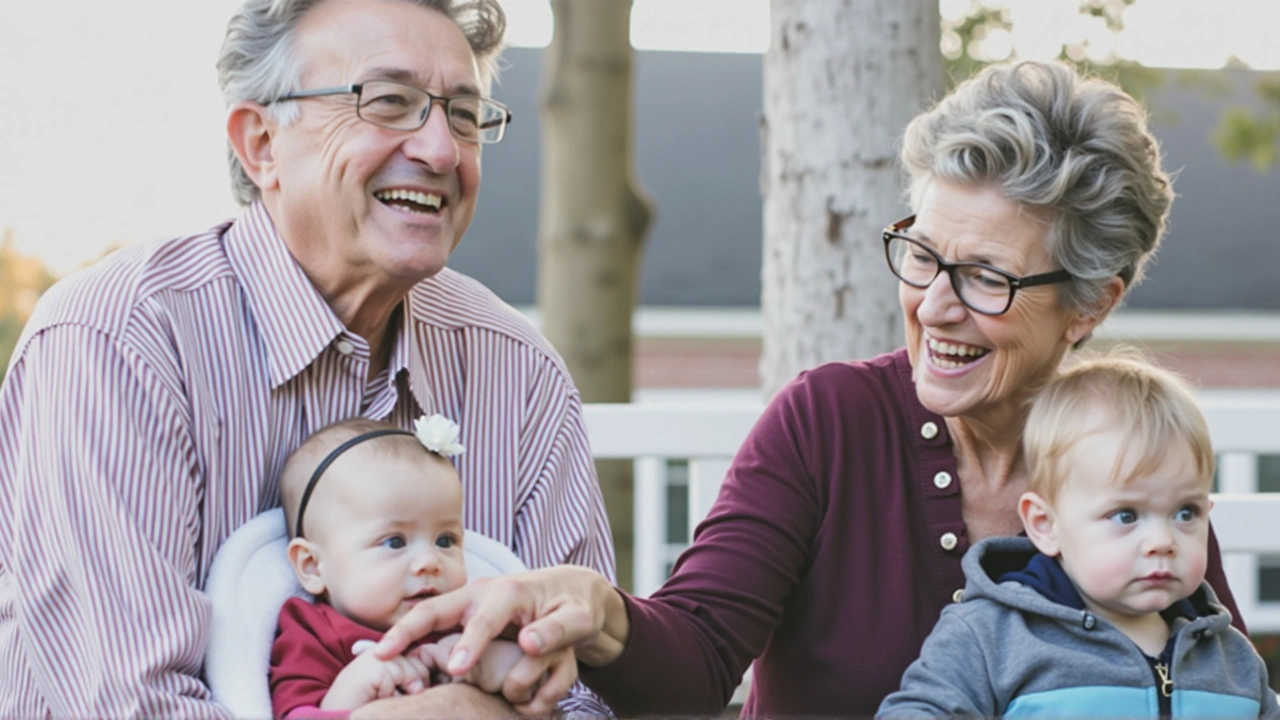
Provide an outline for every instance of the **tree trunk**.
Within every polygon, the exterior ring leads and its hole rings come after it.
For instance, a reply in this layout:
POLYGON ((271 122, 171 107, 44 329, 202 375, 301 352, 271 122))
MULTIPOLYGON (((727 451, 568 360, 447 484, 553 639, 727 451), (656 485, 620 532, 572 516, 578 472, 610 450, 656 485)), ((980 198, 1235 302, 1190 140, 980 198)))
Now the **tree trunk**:
POLYGON ((802 370, 829 361, 871 357, 900 345, 903 334, 895 279, 886 266, 880 230, 906 213, 896 155, 897 142, 907 122, 944 91, 943 59, 939 50, 940 22, 937 0, 771 0, 771 44, 764 61, 764 114, 761 124, 764 251, 762 281, 763 343, 761 365, 762 386, 767 398, 802 370))
MULTIPOLYGON (((650 203, 634 177, 632 158, 632 50, 629 37, 631 2, 619 0, 552 0, 555 36, 545 54, 544 79, 540 102, 543 123, 538 295, 546 335, 564 357, 585 402, 629 402, 632 389, 632 313, 636 300, 640 250, 651 215, 650 203)), ((619 584, 629 589, 632 576, 632 479, 629 461, 597 462, 597 469, 615 541, 619 584)))

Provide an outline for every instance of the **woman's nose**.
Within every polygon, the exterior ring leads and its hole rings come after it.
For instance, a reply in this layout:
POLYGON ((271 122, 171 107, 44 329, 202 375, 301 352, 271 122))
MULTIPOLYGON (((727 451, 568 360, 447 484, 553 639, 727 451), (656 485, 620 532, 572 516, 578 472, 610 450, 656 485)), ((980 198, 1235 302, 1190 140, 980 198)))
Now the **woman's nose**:
POLYGON ((967 310, 961 301, 952 283, 949 273, 941 271, 927 287, 920 289, 924 296, 917 310, 917 315, 923 324, 936 326, 962 322, 966 315, 967 310))

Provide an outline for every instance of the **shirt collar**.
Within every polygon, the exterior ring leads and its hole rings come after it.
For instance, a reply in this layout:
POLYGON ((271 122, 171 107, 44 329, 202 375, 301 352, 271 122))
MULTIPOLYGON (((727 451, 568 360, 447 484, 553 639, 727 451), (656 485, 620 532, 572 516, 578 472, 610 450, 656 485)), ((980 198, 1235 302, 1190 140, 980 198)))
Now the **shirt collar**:
POLYGON ((254 202, 222 237, 229 262, 239 279, 266 350, 272 387, 276 388, 291 379, 315 360, 334 339, 344 331, 343 326, 290 253, 263 204, 260 200, 254 202))

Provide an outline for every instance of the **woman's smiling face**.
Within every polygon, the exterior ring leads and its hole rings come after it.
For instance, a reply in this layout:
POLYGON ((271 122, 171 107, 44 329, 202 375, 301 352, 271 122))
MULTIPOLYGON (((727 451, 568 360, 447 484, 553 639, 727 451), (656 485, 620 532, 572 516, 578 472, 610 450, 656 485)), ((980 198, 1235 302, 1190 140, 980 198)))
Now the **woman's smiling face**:
MULTIPOLYGON (((1056 286, 1037 286, 1018 291, 1008 312, 995 316, 979 314, 961 303, 944 271, 926 289, 900 284, 899 296, 904 315, 908 351, 913 367, 918 396, 925 407, 943 416, 985 417, 997 422, 1002 418, 1021 416, 1024 399, 1056 368, 1068 346, 1085 336, 1097 321, 1061 305, 1056 286)), ((934 179, 923 192, 915 223, 907 233, 935 251, 947 262, 982 262, 1020 277, 1057 270, 1048 247, 1049 222, 1014 203, 993 187, 962 185, 934 179)))

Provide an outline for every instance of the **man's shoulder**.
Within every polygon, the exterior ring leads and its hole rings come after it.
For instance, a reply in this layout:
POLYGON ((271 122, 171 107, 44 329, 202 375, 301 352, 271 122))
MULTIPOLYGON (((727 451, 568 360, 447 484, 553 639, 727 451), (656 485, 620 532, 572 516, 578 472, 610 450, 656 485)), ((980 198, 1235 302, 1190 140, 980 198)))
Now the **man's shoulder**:
POLYGON ((164 291, 189 292, 231 272, 220 239, 226 223, 199 233, 135 244, 117 250, 102 259, 59 280, 41 296, 24 332, 24 338, 45 329, 62 324, 77 324, 113 334, 122 331, 148 301, 164 291))
POLYGON ((418 324, 446 331, 478 330, 502 337, 532 353, 542 356, 563 369, 563 361, 547 339, 537 330, 526 316, 504 301, 482 283, 460 272, 446 268, 438 274, 416 285, 410 294, 409 303, 413 319, 418 324))

